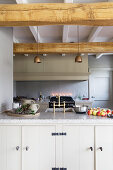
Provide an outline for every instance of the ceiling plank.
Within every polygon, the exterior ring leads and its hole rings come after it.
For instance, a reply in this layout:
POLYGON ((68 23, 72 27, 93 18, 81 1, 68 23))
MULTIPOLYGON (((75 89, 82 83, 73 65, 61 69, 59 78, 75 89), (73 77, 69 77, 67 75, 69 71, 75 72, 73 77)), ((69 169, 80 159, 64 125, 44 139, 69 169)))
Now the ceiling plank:
POLYGON ((113 55, 113 51, 112 53, 100 53, 96 54, 96 59, 98 59, 105 55, 113 55))
MULTIPOLYGON (((104 27, 100 26, 98 27, 94 27, 91 32, 88 38, 88 42, 94 42, 96 37, 97 37, 103 28, 104 27)), ((104 54, 99 53, 97 54, 96 55, 96 59, 98 59, 104 54)))
POLYGON ((56 3, 52 3, 48 4, 44 3, 40 4, 13 4, 8 5, 2 4, 0 6, 0 26, 28 26, 47 25, 83 25, 102 26, 113 26, 113 2, 105 2, 101 3, 78 4, 56 3))
MULTIPOLYGON (((41 43, 42 41, 41 41, 41 38, 38 30, 38 31, 36 26, 29 26, 29 28, 36 42, 40 42, 41 43), (38 33, 37 33, 38 32, 38 33), (38 35, 37 35, 38 34, 38 35)), ((27 4, 28 3, 28 0, 16 0, 16 2, 17 4, 27 4)))
POLYGON ((68 38, 69 30, 69 25, 65 25, 64 27, 63 25, 63 33, 62 42, 68 42, 68 38))
POLYGON ((96 59, 98 59, 102 57, 104 53, 100 53, 96 54, 96 59))
POLYGON ((16 43, 20 43, 18 39, 14 36, 13 37, 13 42, 16 43))
MULTIPOLYGON (((39 47, 37 50, 37 43, 17 43, 15 44, 14 45, 14 54, 36 54, 38 51, 41 54, 57 53, 60 54, 77 53, 78 53, 78 43, 38 43, 39 47)), ((89 42, 85 43, 79 43, 79 52, 82 53, 113 53, 113 42, 89 42)))
POLYGON ((100 26, 98 27, 94 27, 91 32, 88 38, 88 42, 94 42, 95 39, 99 34, 103 28, 104 27, 100 26))
MULTIPOLYGON (((69 30, 69 25, 64 25, 63 28, 63 33, 62 42, 68 42, 68 38, 69 30)), ((73 3, 73 0, 64 0, 64 3, 73 3)))

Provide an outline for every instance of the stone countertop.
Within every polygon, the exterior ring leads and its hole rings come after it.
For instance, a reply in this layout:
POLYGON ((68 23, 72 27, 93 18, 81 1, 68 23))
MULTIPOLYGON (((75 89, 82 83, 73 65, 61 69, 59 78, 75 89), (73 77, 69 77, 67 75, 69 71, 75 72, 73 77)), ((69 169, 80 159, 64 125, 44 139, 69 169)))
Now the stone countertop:
POLYGON ((29 118, 19 118, 5 115, 7 114, 5 113, 0 113, 0 124, 44 124, 48 123, 52 124, 57 123, 66 123, 71 124, 69 123, 78 124, 93 124, 91 125, 100 124, 109 124, 107 125, 112 124, 113 126, 113 119, 112 119, 105 117, 89 116, 85 114, 77 114, 73 112, 66 112, 64 116, 63 112, 56 112, 55 117, 54 114, 51 112, 41 112, 39 117, 29 118))

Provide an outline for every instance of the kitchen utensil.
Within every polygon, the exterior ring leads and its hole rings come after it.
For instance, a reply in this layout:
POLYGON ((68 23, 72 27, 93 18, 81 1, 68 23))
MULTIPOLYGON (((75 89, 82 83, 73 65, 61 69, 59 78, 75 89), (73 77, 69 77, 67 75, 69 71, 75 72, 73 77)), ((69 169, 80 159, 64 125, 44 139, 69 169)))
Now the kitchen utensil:
POLYGON ((40 106, 39 104, 33 104, 35 103, 31 104, 30 103, 29 109, 33 111, 34 111, 35 114, 38 110, 39 110, 40 106))
POLYGON ((31 118, 40 116, 40 112, 38 112, 34 114, 17 114, 12 110, 7 111, 3 112, 5 113, 9 116, 18 117, 31 118))
POLYGON ((22 99, 22 105, 33 104, 35 103, 35 100, 27 99, 22 99))
POLYGON ((12 106, 13 109, 15 109, 19 108, 20 104, 19 106, 19 103, 13 103, 12 106))
POLYGON ((88 106, 84 106, 83 104, 83 106, 79 105, 77 105, 73 107, 75 112, 78 113, 87 113, 88 109, 88 106))

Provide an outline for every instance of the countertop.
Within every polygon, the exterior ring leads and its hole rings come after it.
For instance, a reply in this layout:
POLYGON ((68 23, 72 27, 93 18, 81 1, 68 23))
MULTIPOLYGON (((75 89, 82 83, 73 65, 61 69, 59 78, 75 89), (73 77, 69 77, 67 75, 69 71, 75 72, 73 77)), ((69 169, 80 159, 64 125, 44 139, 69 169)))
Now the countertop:
POLYGON ((7 114, 5 113, 0 113, 0 124, 43 124, 50 123, 48 124, 61 123, 66 123, 71 124, 69 123, 78 124, 93 124, 91 125, 98 124, 109 124, 107 125, 112 124, 113 126, 113 119, 105 117, 89 116, 86 114, 77 114, 74 112, 67 112, 66 111, 65 116, 63 112, 56 112, 55 116, 52 112, 41 112, 39 117, 29 118, 19 118, 5 115, 7 114))

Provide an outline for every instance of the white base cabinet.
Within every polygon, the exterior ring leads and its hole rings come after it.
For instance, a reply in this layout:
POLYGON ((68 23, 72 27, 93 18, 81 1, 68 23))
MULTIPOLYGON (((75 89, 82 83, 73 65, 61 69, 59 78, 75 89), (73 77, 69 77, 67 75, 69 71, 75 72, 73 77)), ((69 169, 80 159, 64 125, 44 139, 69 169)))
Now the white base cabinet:
POLYGON ((63 167, 67 168, 67 170, 94 170, 94 148, 94 127, 84 126, 76 126, 66 125, 64 126, 63 127, 63 131, 66 132, 66 136, 63 136, 63 144, 62 148, 63 158, 63 167))
POLYGON ((20 149, 21 143, 21 128, 18 126, 0 126, 0 170, 21 170, 21 147, 20 149))
POLYGON ((53 166, 54 168, 55 166, 55 137, 51 136, 52 132, 55 132, 55 126, 25 126, 27 127, 22 127, 22 147, 23 151, 22 152, 22 170, 51 170, 53 166))
POLYGON ((59 170, 113 170, 113 126, 86 126, 62 124, 57 125, 50 125, 28 126, 0 126, 0 170, 59 170))
POLYGON ((21 126, 23 127, 17 126, 0 126, 0 170, 51 170, 53 166, 54 168, 55 166, 55 137, 51 136, 52 132, 55 132, 55 126, 21 126))
POLYGON ((96 170, 113 170, 113 127, 111 126, 99 126, 95 127, 95 150, 96 148, 95 152, 96 166, 96 170))

